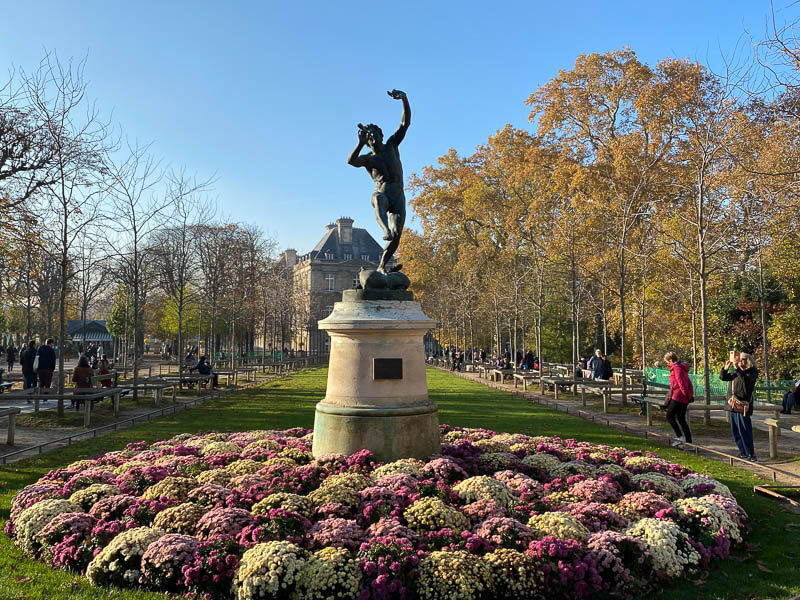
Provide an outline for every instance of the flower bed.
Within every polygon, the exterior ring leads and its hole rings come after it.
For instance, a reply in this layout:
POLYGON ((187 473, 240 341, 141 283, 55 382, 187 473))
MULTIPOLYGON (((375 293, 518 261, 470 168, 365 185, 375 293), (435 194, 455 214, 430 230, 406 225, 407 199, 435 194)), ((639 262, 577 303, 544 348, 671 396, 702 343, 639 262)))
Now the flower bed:
POLYGON ((302 429, 182 435, 147 446, 144 442, 51 472, 15 495, 5 531, 25 553, 58 568, 85 574, 93 584, 138 587, 208 599, 263 600, 273 599, 312 600, 331 597, 354 600, 541 598, 633 597, 704 568, 743 542, 748 518, 724 484, 650 454, 569 440, 442 426, 442 452, 426 461, 407 459, 381 465, 366 450, 352 455, 311 456, 312 432, 302 429))

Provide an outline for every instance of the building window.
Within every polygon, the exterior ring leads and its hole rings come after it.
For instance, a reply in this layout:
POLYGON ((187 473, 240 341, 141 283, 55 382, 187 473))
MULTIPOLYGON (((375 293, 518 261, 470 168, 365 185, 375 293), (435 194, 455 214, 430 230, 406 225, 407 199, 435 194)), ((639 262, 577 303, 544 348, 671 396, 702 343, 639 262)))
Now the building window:
POLYGON ((369 255, 362 254, 361 257, 361 259, 365 261, 369 261, 370 259, 369 255))
POLYGON ((325 278, 326 286, 326 290, 329 291, 335 291, 334 286, 335 278, 333 274, 328 274, 325 278))
POLYGON ((357 289, 359 285, 360 282, 359 273, 355 273, 353 274, 352 287, 353 289, 357 289))
POLYGON ((325 259, 328 260, 333 260, 333 254, 329 252, 326 252, 325 255, 325 259))
POLYGON ((347 261, 351 260, 352 258, 352 254, 344 254, 344 260, 347 261))

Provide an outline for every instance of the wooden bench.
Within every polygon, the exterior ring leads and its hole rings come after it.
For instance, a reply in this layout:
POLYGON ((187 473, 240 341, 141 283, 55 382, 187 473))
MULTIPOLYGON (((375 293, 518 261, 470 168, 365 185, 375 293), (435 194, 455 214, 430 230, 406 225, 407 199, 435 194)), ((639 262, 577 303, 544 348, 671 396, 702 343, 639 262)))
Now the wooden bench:
POLYGON ((544 395, 545 386, 553 388, 555 400, 558 400, 559 388, 563 387, 566 388, 572 387, 578 384, 582 383, 582 379, 576 379, 572 377, 552 376, 542 376, 540 379, 540 392, 544 395))
POLYGON ((492 368, 489 372, 489 378, 494 382, 498 382, 502 383, 505 379, 509 379, 513 377, 514 371, 513 369, 508 369, 492 368))
POLYGON ((518 382, 522 382, 523 390, 527 391, 529 385, 530 385, 538 380, 540 376, 537 371, 527 371, 523 372, 518 372, 513 374, 514 386, 516 389, 518 386, 518 382))
POLYGON ((789 422, 785 420, 780 420, 776 418, 765 418, 764 423, 768 426, 769 438, 769 454, 770 458, 774 459, 778 457, 777 446, 777 440, 782 429, 798 433, 800 433, 800 424, 789 422))
POLYGON ((6 408, 0 408, 0 417, 8 417, 8 422, 7 445, 13 446, 15 441, 16 419, 18 414, 22 411, 19 407, 8 407, 6 408))
POLYGON ((168 375, 157 378, 165 382, 173 383, 182 389, 184 385, 197 385, 197 393, 200 394, 201 389, 201 385, 213 380, 213 374, 209 375, 197 374, 184 374, 182 375, 168 375))

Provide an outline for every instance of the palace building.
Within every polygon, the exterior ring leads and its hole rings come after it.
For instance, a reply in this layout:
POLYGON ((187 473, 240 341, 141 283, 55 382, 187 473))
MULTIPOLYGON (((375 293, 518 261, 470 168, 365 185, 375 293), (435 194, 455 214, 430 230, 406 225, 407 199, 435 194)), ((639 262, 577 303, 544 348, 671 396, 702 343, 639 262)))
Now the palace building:
POLYGON ((376 268, 383 250, 382 246, 364 229, 353 227, 354 220, 345 216, 326 226, 326 232, 314 248, 306 254, 300 255, 293 249, 288 249, 280 256, 286 267, 287 275, 292 275, 295 301, 295 331, 294 348, 312 353, 328 352, 330 339, 327 333, 317 328, 317 321, 326 317, 331 313, 334 303, 341 300, 343 290, 358 287, 360 267, 376 268))

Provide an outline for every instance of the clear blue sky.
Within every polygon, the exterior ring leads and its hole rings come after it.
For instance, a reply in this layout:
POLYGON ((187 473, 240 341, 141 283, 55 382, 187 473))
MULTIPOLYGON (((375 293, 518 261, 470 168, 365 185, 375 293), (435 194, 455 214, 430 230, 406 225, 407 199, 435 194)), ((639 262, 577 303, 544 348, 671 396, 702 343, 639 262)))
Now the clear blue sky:
MULTIPOLYGON (((151 1, 121 2, 39 0, 4 4, 0 33, 1 64, 33 68, 47 47, 63 59, 88 53, 87 75, 100 109, 112 114, 131 138, 154 141, 154 151, 168 163, 218 178, 214 191, 222 211, 233 220, 257 224, 277 238, 280 246, 308 252, 322 235, 326 223, 346 214, 379 238, 370 203, 372 183, 365 171, 347 166, 346 157, 356 142, 356 122, 378 122, 388 134, 398 124, 402 106, 384 93, 395 87, 409 93, 414 121, 401 150, 406 176, 432 163, 451 147, 468 154, 506 123, 525 127, 528 112, 523 100, 560 69, 570 68, 579 54, 631 47, 648 64, 667 56, 686 57, 719 67, 720 51, 731 52, 746 30, 762 35, 770 8, 768 0, 619 1, 501 2, 472 1, 356 2, 347 1, 263 2, 151 1)), ((797 7, 779 15, 790 20, 797 7)))

